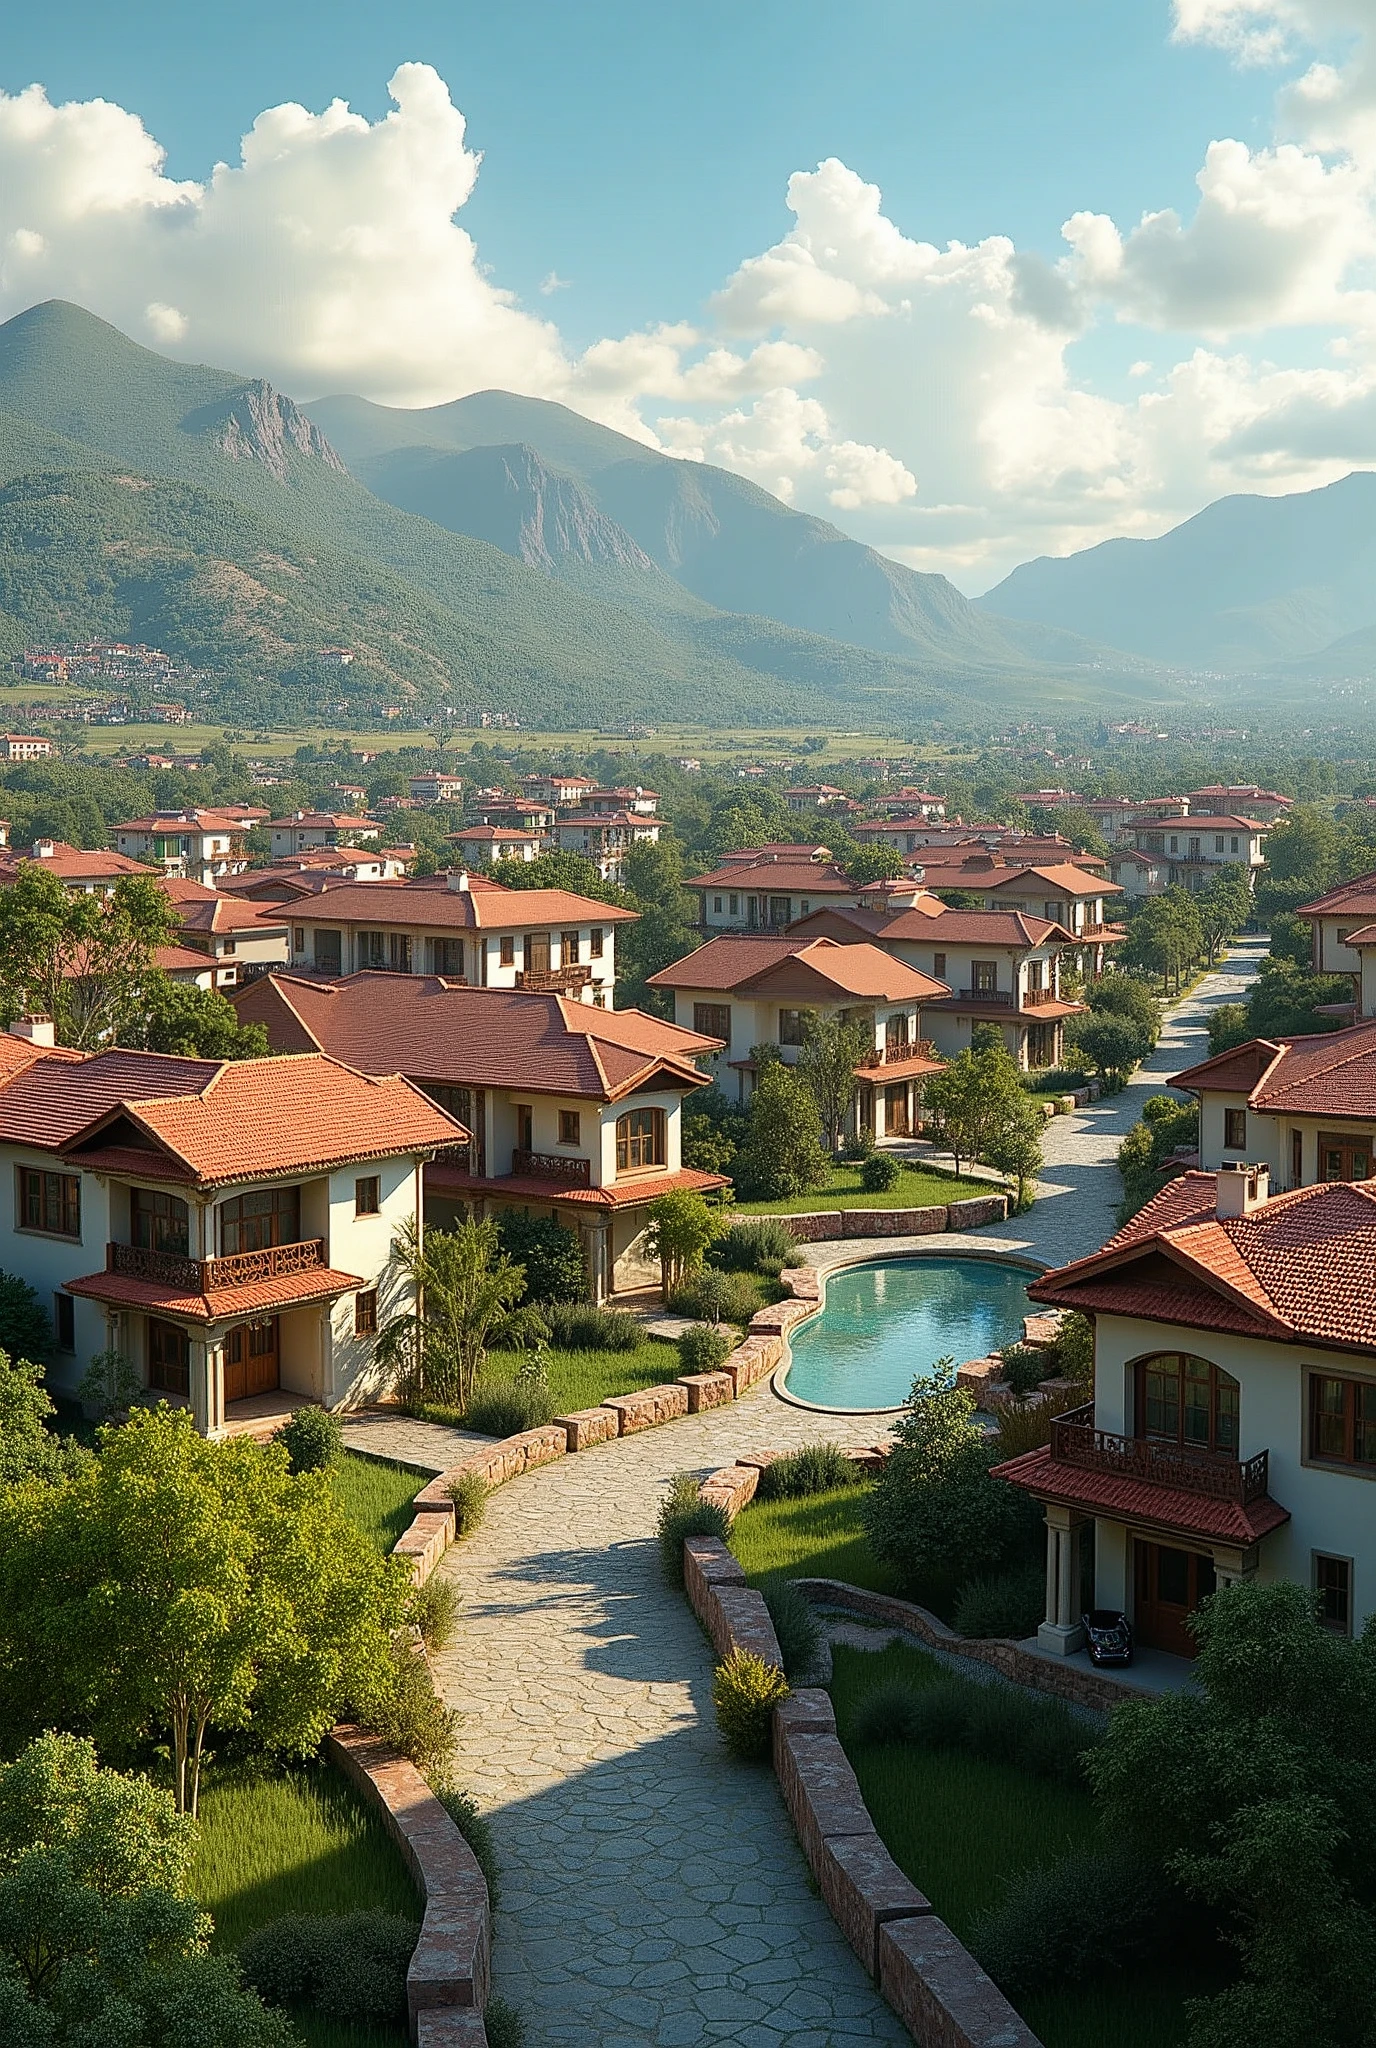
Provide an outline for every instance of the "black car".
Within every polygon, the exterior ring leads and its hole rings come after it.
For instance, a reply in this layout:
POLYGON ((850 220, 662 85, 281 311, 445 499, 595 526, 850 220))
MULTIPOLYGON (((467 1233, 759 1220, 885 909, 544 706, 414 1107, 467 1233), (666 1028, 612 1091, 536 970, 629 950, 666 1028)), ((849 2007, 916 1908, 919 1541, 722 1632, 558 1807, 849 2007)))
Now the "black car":
POLYGON ((1096 1608, 1082 1614, 1082 1623, 1089 1657, 1095 1666, 1114 1665, 1131 1665, 1134 1653, 1133 1632, 1126 1615, 1119 1611, 1096 1608))

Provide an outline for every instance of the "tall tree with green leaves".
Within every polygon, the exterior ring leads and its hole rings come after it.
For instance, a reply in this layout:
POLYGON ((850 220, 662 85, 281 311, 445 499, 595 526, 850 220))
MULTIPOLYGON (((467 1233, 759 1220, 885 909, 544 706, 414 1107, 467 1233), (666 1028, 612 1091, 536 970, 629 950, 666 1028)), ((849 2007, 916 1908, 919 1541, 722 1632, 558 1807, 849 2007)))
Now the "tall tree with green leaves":
POLYGON ((778 1057, 766 1060, 759 1069, 749 1110, 746 1134, 733 1167, 737 1191, 748 1199, 776 1200, 789 1198, 826 1185, 829 1164, 820 1140, 820 1117, 815 1099, 793 1070, 778 1057))
POLYGON ((28 1009, 52 1016, 60 1043, 86 1050, 98 1048, 138 1022, 146 1009, 149 984, 156 972, 155 949, 170 942, 177 926, 174 906, 152 877, 122 876, 108 898, 68 891, 51 871, 36 863, 22 862, 14 882, 0 893, 0 1006, 12 1017, 28 1009))
POLYGON ((701 1267, 705 1252, 721 1230, 721 1218, 700 1193, 690 1190, 672 1190, 656 1198, 648 1208, 647 1252, 660 1263, 663 1291, 666 1297, 701 1267))
POLYGON ((857 1068, 874 1047, 873 1029, 856 1020, 848 1020, 835 1013, 825 1016, 809 1010, 803 1020, 804 1037, 795 1070, 800 1081, 808 1088, 815 1102, 827 1144, 834 1153, 840 1148, 846 1120, 857 1090, 857 1068))

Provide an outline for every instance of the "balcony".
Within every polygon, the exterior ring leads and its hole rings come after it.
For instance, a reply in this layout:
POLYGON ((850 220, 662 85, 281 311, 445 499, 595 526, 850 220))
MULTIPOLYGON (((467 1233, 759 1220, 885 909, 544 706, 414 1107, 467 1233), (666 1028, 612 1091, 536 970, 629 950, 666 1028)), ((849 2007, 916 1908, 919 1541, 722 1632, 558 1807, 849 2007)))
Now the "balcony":
POLYGON ((1029 988, 1022 994, 1022 1008, 1036 1008, 1061 1000, 1056 991, 1051 988, 1029 988))
POLYGON ((904 1064, 915 1058, 934 1059, 938 1057, 933 1041, 925 1039, 903 1041, 874 1048, 864 1056, 857 1071, 877 1071, 888 1065, 904 1064))
POLYGON ((530 992, 573 993, 585 988, 593 980, 593 970, 589 965, 571 965, 549 968, 533 968, 516 971, 515 987, 530 992))
POLYGON ((1051 1427, 1051 1456, 1058 1462, 1117 1477, 1140 1480, 1218 1500, 1246 1505, 1266 1497, 1269 1484, 1269 1453, 1264 1450, 1244 1462, 1225 1452, 1120 1435, 1095 1428, 1092 1407, 1088 1404, 1053 1420, 1051 1427))
POLYGON ((994 989, 964 988, 959 991, 959 999, 966 1003, 979 1003, 1001 1007, 1013 1008, 1014 998, 1012 991, 994 989))
POLYGON ((513 1148, 511 1172, 513 1176, 564 1181, 572 1185, 587 1187, 591 1185, 591 1165, 588 1159, 581 1157, 546 1153, 520 1148, 513 1148))
POLYGON ((219 1289, 292 1276, 327 1267, 324 1239, 314 1239, 201 1260, 180 1254, 120 1243, 107 1243, 106 1271, 199 1294, 210 1294, 219 1289))

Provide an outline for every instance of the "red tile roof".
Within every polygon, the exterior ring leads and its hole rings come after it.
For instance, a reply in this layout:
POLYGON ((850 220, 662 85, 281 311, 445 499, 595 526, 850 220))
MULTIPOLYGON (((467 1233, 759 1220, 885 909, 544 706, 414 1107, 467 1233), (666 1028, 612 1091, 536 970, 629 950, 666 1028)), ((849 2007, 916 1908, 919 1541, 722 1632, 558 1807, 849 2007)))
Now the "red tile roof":
POLYGON ((218 1062, 130 1051, 108 1051, 71 1064, 69 1055, 48 1050, 0 1092, 0 1140, 55 1151, 120 1102, 131 1099, 145 1100, 157 1094, 178 1095, 206 1085, 218 1071, 218 1062))
POLYGON ((1247 1092, 1249 1105, 1262 1113, 1376 1120, 1376 1021, 1368 1021, 1335 1032, 1274 1041, 1256 1039, 1174 1077, 1171 1085, 1194 1091, 1247 1092))
POLYGON ((1014 868, 987 884, 989 892, 1013 895, 1024 889, 1059 891, 1074 897, 1123 893, 1120 885, 1089 874, 1076 865, 1063 861, 1052 864, 1014 868))
POLYGON ((257 978, 231 997, 240 1019, 263 1023, 276 1050, 321 1049, 365 1071, 400 1068, 418 1080, 464 1086, 514 1088, 611 1102, 642 1087, 696 1088, 706 1082, 694 1063, 698 1054, 716 1049, 721 1042, 634 1010, 613 1011, 552 994, 467 987, 438 978, 367 972, 328 981, 276 974, 257 978))
POLYGON ((878 946, 862 942, 842 944, 828 938, 785 937, 775 940, 725 935, 711 940, 688 957, 649 977, 651 987, 827 998, 846 996, 897 1002, 905 1000, 920 1002, 948 994, 947 985, 885 954, 878 946))
POLYGON ((99 1272, 63 1283, 67 1292, 119 1306, 206 1323, 252 1315, 260 1315, 312 1301, 332 1298, 363 1285, 362 1278, 336 1269, 314 1268, 301 1273, 220 1288, 209 1294, 111 1272, 99 1272))
POLYGON ((1214 1174, 1189 1172, 1174 1179, 1097 1253, 1040 1277, 1028 1288, 1032 1297, 1049 1303, 1210 1329, 1238 1330, 1284 1342, 1319 1343, 1336 1349, 1376 1350, 1376 1182, 1319 1184, 1277 1196, 1241 1218, 1217 1219, 1217 1188, 1214 1174))
POLYGON ((843 895, 854 896, 859 888, 836 863, 808 861, 805 849, 795 849, 792 858, 776 855, 746 863, 728 863, 708 873, 685 880, 685 887, 700 890, 727 890, 771 894, 799 894, 808 896, 843 895))
POLYGON ((427 887, 403 881, 326 885, 307 914, 313 922, 383 927, 397 925, 412 928, 511 931, 590 924, 606 926, 635 920, 638 913, 559 889, 519 889, 488 883, 459 890, 427 878, 427 887))
POLYGON ((620 1183, 596 1187, 580 1185, 566 1180, 510 1175, 483 1179, 447 1162, 434 1162, 425 1168, 426 1189, 437 1194, 500 1193, 545 1202, 616 1210, 647 1204, 665 1193, 680 1191, 708 1192, 730 1185, 726 1176, 685 1168, 675 1173, 649 1174, 620 1183))
POLYGON ((1141 828, 1154 831, 1176 829, 1178 833, 1193 833, 1199 836, 1210 831, 1228 830, 1251 834, 1268 833, 1272 828, 1264 822, 1244 816, 1201 812, 1188 815, 1162 815, 1153 818, 1149 827, 1141 828))
POLYGON ((15 879, 22 864, 31 863, 57 875, 59 879, 72 882, 113 880, 125 875, 153 877, 154 869, 130 857, 114 851, 79 849, 65 842, 52 842, 53 852, 40 857, 29 849, 11 848, 0 851, 0 886, 15 879))
POLYGON ((1093 1470, 1055 1458, 1047 1445, 993 1467, 992 1472, 1042 1499, 1172 1534, 1184 1534, 1247 1547, 1290 1520, 1290 1512, 1266 1495, 1247 1503, 1217 1499, 1153 1481, 1093 1470))
POLYGON ((1318 898, 1299 907, 1297 915, 1307 918, 1348 914, 1364 919, 1376 916, 1376 869, 1338 885, 1318 898))

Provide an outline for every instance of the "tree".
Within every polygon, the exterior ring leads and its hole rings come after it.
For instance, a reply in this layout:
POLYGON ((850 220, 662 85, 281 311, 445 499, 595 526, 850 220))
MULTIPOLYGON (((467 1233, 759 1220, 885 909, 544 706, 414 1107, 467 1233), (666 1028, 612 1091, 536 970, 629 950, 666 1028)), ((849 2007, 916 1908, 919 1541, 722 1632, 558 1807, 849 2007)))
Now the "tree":
POLYGON ((815 1098, 786 1064, 777 1058, 765 1061, 757 1070, 755 1090, 750 1103, 746 1135, 734 1165, 737 1190, 750 1199, 783 1200, 825 1186, 830 1168, 819 1137, 820 1119, 815 1098))
POLYGON ((50 1356, 53 1344, 53 1332, 50 1318, 33 1287, 19 1276, 0 1272, 0 1348, 12 1358, 22 1361, 42 1361, 50 1356))
POLYGON ((845 862, 845 871, 849 880, 859 886, 882 880, 900 879, 908 872, 902 854, 895 848, 882 842, 874 842, 857 846, 845 862))
POLYGON ((232 1005, 217 991, 175 982, 156 969, 146 980, 142 1015, 131 1016, 120 1029, 119 1042, 156 1052, 218 1060, 235 1060, 268 1056, 270 1050, 266 1029, 258 1023, 241 1024, 232 1005))
POLYGON ((835 1014, 820 1018, 815 1011, 805 1013, 803 1042, 795 1070, 800 1081, 808 1088, 816 1104, 826 1141, 834 1154, 840 1147, 845 1123, 857 1090, 856 1069, 873 1050, 873 1029, 835 1014))
POLYGON ((1126 965, 1144 968, 1158 975, 1163 983, 1172 982, 1178 993, 1185 970, 1202 955, 1204 936, 1199 914, 1188 892, 1172 887, 1159 896, 1147 898, 1131 916, 1123 952, 1126 965))
POLYGON ((1091 983, 1087 995, 1088 1006, 1096 1015, 1103 1014, 1126 1018, 1139 1028, 1148 1050, 1154 1049, 1159 1037, 1162 1019, 1161 1006, 1144 982, 1132 975, 1110 970, 1091 983))
POLYGON ((1016 1094, 1008 1095, 987 1140, 983 1156, 985 1162, 1012 1181, 1016 1209, 1020 1212, 1032 1206, 1036 1178, 1043 1161, 1043 1119, 1038 1107, 1020 1087, 1016 1094))
POLYGON ((549 1333, 537 1310, 520 1306, 526 1291, 526 1269, 505 1253, 495 1219, 462 1223, 453 1231, 427 1230, 423 1237, 409 1222, 393 1242, 392 1267, 411 1282, 417 1307, 394 1319, 378 1336, 378 1362, 398 1373, 413 1402, 433 1401, 467 1408, 491 1345, 504 1341, 522 1344, 530 1337, 549 1333))
POLYGON ((1252 1037, 1245 1003, 1220 1004, 1210 1011, 1207 1022, 1210 1057, 1246 1042, 1252 1037))
MULTIPOLYGON (((993 1151, 999 1151, 1007 1158, 1027 1157, 1025 1121, 1031 1107, 1016 1065, 999 1035, 978 1042, 924 1082, 924 1114, 929 1122, 935 1121, 960 1170, 961 1163, 979 1160, 994 1164, 993 1151)), ((1016 1174, 1016 1165, 1005 1169, 1016 1174)))
POLYGON ((1313 933, 1309 923, 1288 912, 1278 912, 1271 918, 1269 951, 1272 958, 1285 958, 1301 969, 1311 968, 1313 960, 1313 933))
POLYGON ((1352 984, 1348 978, 1324 976, 1295 966, 1289 959, 1268 957, 1263 961, 1246 1003, 1248 1036, 1271 1038, 1314 1034, 1338 1029, 1348 1019, 1342 1014, 1320 1014, 1320 1006, 1345 1006, 1352 1002, 1352 984))
POLYGON ((99 1767, 93 1745, 70 1735, 47 1733, 0 1770, 0 2037, 20 2048, 108 2042, 131 2048, 284 2048, 294 2037, 286 2020, 245 1989, 233 1962, 209 1952, 210 1921, 187 1895, 196 1834, 190 1818, 176 1814, 170 1796, 147 1782, 99 1767))
POLYGON ((531 862, 513 860, 502 863, 501 881, 504 887, 516 889, 561 889, 599 901, 615 904, 626 904, 625 891, 603 880, 595 863, 581 855, 565 851, 544 853, 531 862))
POLYGON ((156 948, 170 942, 177 926, 174 906, 152 877, 121 876, 109 898, 68 892, 56 876, 36 863, 21 862, 15 881, 0 893, 0 1002, 11 1015, 38 1010, 52 1017, 61 1043, 89 1050, 102 1044, 142 1016, 156 948))
POLYGON ((1241 1961, 1241 1980, 1191 2007, 1190 2048, 1231 2048, 1232 2043, 1265 2041, 1268 2048, 1358 2048, 1376 2038, 1376 1764, 1369 1734, 1376 1721, 1376 1628, 1354 1642, 1320 1626, 1313 1595, 1296 1584, 1243 1584, 1227 1587, 1207 1601, 1191 1622, 1199 1647, 1190 1689, 1118 1708, 1086 1764, 1108 1835, 1137 1843, 1194 1899, 1219 1915, 1241 1961))
POLYGON ((683 887, 683 851, 673 834, 666 834, 656 843, 638 841, 627 850, 623 872, 630 902, 639 913, 638 920, 619 929, 617 948, 618 1003, 623 1007, 643 1007, 672 1017, 672 999, 667 992, 648 988, 648 977, 680 959, 693 948, 694 899, 683 887))
POLYGON ((347 1706, 362 1711, 391 1685, 390 1637, 404 1610, 405 1574, 395 1560, 380 1558, 347 1514, 323 1473, 291 1475, 286 1450, 241 1439, 214 1445, 198 1435, 190 1414, 161 1405, 101 1431, 99 1452, 56 1488, 20 1487, 0 1496, 0 1701, 14 1730, 62 1724, 87 1727, 101 1745, 127 1753, 157 1731, 170 1737, 176 1809, 195 1813, 207 1734, 252 1726, 255 1740, 272 1751, 306 1755, 347 1706))
POLYGON ((587 1299, 588 1286, 584 1255, 577 1235, 553 1218, 534 1216, 525 1211, 509 1210, 496 1219, 503 1252, 525 1270, 525 1299, 535 1303, 576 1302, 587 1299))
POLYGON ((1117 1163, 1125 1194, 1116 1216, 1120 1225, 1136 1213, 1162 1188, 1168 1178, 1184 1170, 1199 1141, 1198 1104, 1162 1094, 1146 1098, 1140 1121, 1131 1127, 1118 1150, 1117 1163), (1182 1160, 1175 1155, 1188 1155, 1182 1160))
POLYGON ((1127 1016, 1091 1013, 1072 1018, 1067 1035, 1069 1044, 1113 1088, 1121 1087, 1129 1074, 1152 1049, 1138 1024, 1127 1016))
POLYGON ((0 1348, 0 1489, 29 1479, 58 1480, 72 1470, 86 1454, 71 1441, 56 1437, 49 1424, 56 1411, 43 1386, 43 1367, 24 1358, 14 1358, 0 1348))
POLYGON ((973 1395, 954 1385, 953 1360, 943 1359, 927 1374, 916 1377, 887 1461, 862 1510, 871 1549, 912 1591, 946 1603, 965 1580, 995 1572, 1036 1545, 1039 1511, 1026 1495, 989 1475, 1001 1452, 977 1422, 973 1395))
POLYGON ((1247 923, 1253 908, 1250 879, 1246 869, 1230 864, 1218 870, 1194 899, 1199 917, 1208 959, 1211 966, 1216 959, 1219 949, 1247 923))
POLYGON ((689 1190, 673 1190, 658 1197, 649 1205, 646 1247, 649 1256, 660 1261, 663 1291, 666 1297, 700 1268, 706 1249, 720 1232, 720 1216, 699 1193, 689 1190))

